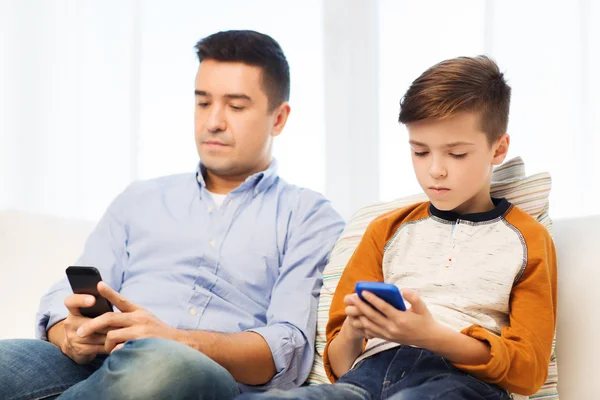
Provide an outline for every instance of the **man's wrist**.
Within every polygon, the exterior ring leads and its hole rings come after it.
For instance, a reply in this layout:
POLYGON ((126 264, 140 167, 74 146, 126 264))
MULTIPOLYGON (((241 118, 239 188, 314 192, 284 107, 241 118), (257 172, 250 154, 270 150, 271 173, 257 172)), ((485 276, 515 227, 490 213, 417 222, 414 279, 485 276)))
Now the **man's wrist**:
POLYGON ((203 349, 206 344, 202 338, 201 338, 203 331, 191 330, 185 330, 173 328, 173 331, 170 336, 171 340, 173 340, 186 345, 204 353, 203 349))
POLYGON ((55 324, 47 330, 47 338, 49 342, 53 344, 62 349, 64 343, 65 337, 63 325, 63 319, 55 324))
POLYGON ((190 338, 189 331, 174 328, 174 330, 170 335, 170 339, 178 342, 183 344, 190 345, 190 338))

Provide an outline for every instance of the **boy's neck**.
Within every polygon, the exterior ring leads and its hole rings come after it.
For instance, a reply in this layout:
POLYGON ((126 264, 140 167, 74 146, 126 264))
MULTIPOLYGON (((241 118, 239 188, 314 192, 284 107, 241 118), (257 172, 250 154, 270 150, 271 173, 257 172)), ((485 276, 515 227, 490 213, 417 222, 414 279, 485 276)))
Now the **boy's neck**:
POLYGON ((463 215, 487 212, 493 210, 495 207, 490 195, 488 193, 487 198, 481 199, 477 199, 473 198, 462 204, 458 207, 450 211, 463 215))
POLYGON ((500 217, 505 214, 510 207, 510 203, 505 199, 489 199, 492 203, 491 207, 488 207, 482 211, 476 211, 472 212, 460 213, 457 209, 445 211, 443 210, 437 209, 433 203, 430 204, 430 212, 435 216, 444 220, 452 222, 459 220, 464 220, 474 222, 481 222, 490 221, 500 217))

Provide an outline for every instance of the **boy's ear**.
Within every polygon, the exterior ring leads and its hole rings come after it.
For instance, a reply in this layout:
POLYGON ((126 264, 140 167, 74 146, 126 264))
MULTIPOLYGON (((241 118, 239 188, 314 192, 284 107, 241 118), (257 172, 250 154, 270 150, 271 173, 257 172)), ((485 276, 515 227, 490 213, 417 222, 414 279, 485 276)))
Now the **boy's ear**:
POLYGON ((510 137, 507 132, 497 140, 493 147, 494 155, 493 154, 492 165, 499 165, 503 162, 507 155, 510 143, 510 137))

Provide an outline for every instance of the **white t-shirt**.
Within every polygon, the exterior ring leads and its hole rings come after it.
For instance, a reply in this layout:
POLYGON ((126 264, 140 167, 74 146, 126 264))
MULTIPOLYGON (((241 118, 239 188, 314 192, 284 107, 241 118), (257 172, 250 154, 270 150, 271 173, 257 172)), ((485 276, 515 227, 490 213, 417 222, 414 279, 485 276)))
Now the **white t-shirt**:
POLYGON ((209 192, 212 197, 215 204, 216 208, 220 208, 220 207, 224 201, 227 195, 228 194, 217 194, 209 191, 209 192))

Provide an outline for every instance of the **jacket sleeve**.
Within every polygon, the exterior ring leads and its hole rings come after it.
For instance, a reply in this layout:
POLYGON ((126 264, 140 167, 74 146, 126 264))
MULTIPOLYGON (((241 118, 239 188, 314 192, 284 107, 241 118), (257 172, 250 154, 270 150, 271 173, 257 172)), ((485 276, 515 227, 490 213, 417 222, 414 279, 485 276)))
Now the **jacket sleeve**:
POLYGON ((509 325, 504 328, 498 336, 478 326, 467 327, 462 333, 489 343, 492 357, 487 364, 474 366, 453 364, 457 367, 481 379, 501 386, 512 392, 524 395, 533 395, 544 383, 547 378, 552 346, 556 325, 557 301, 557 265, 554 245, 547 231, 537 224, 521 230, 526 244, 528 261, 524 272, 513 288, 510 299, 510 308, 509 325))

